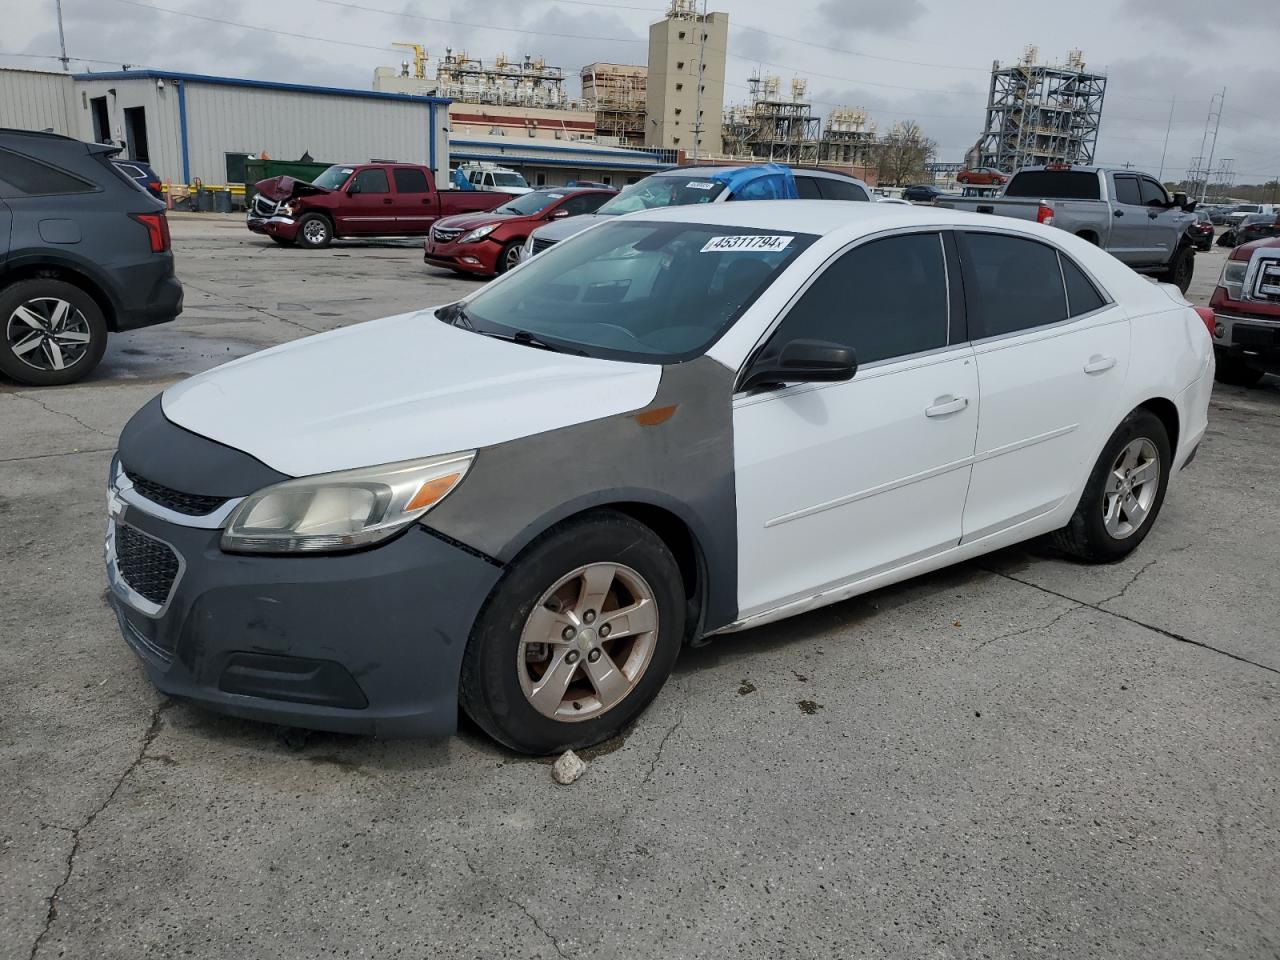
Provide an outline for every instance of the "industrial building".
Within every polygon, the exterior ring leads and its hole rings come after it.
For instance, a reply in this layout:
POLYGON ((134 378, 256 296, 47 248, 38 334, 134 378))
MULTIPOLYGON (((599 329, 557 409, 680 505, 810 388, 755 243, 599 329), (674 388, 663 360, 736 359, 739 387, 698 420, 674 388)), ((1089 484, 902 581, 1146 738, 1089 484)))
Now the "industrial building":
POLYGON ((71 75, 0 70, 0 125, 51 130, 89 141, 124 143, 123 156, 148 162, 164 181, 185 184, 197 179, 208 185, 244 182, 244 159, 265 154, 273 159, 297 159, 304 155, 332 162, 366 161, 376 157, 429 165, 442 180, 448 177, 449 162, 447 101, 439 98, 146 70, 71 75))
POLYGON ((679 150, 692 157, 718 152, 721 147, 729 15, 724 12, 700 13, 695 0, 673 0, 664 19, 650 25, 646 101, 648 124, 646 143, 651 146, 679 150))
POLYGON ((469 137, 455 133, 451 139, 450 154, 457 163, 471 161, 491 162, 519 171, 532 186, 557 186, 584 180, 620 187, 677 164, 677 151, 626 148, 586 141, 550 143, 545 140, 492 137, 469 137))
POLYGON ((1029 44, 1018 64, 1002 68, 998 61, 993 63, 985 130, 966 158, 971 167, 992 167, 1009 173, 1023 166, 1053 163, 1092 163, 1100 126, 1107 76, 1086 71, 1082 51, 1070 50, 1065 65, 1038 64, 1038 48, 1029 44))
POLYGON ((580 73, 583 100, 594 111, 595 135, 624 146, 644 146, 646 133, 647 85, 648 69, 644 66, 596 62, 583 67, 580 73))

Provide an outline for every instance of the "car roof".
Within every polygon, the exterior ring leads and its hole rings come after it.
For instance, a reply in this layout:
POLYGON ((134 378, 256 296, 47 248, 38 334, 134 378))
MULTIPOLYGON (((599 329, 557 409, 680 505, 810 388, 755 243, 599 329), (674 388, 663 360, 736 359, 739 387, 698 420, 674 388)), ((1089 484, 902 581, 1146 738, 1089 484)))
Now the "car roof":
POLYGON ((626 219, 695 223, 759 229, 777 229, 825 236, 844 231, 855 235, 900 227, 931 225, 940 226, 979 226, 1016 232, 1037 233, 1032 223, 940 207, 879 203, 856 203, 834 200, 762 200, 758 201, 687 205, 655 208, 627 215, 626 219))

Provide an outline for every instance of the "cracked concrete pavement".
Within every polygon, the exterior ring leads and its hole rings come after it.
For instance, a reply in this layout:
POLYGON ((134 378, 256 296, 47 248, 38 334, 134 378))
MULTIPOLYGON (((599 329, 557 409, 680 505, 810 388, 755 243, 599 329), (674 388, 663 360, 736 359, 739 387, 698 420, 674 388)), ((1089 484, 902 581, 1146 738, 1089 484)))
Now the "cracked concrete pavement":
MULTIPOLYGON (((114 438, 127 417, 166 384, 227 359, 316 330, 439 302, 474 284, 423 268, 414 245, 345 245, 319 252, 284 250, 249 236, 236 218, 174 218, 173 231, 189 309, 177 324, 116 337, 100 372, 77 387, 35 391, 0 382, 0 567, 6 601, 0 609, 0 959, 19 958, 590 957, 1280 957, 1280 677, 1280 591, 1280 388, 1218 389, 1200 458, 1174 483, 1157 527, 1137 554, 1118 566, 1084 567, 1033 544, 686 652, 653 707, 619 740, 583 753, 590 769, 570 788, 553 784, 548 763, 512 756, 471 729, 439 745, 317 735, 301 752, 285 748, 270 728, 206 714, 157 696, 122 641, 102 595, 103 482, 114 438)), ((1202 255, 1195 292, 1203 302, 1222 261, 1202 255)))

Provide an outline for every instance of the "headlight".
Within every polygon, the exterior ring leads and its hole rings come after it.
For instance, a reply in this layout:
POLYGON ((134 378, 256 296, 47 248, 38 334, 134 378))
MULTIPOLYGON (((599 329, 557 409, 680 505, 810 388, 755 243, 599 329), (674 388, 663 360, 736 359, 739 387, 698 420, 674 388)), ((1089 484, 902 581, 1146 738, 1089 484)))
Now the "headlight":
POLYGON ((291 217, 294 211, 292 205, 287 203, 283 203, 277 207, 276 215, 291 217))
POLYGON ((474 242, 486 237, 495 230, 498 225, 496 223, 480 227, 473 230, 462 237, 460 242, 465 243, 474 242))
POLYGON ((305 477, 269 486, 246 498, 231 514, 221 540, 222 549, 231 552, 276 553, 348 551, 386 539, 426 513, 461 482, 475 456, 474 450, 461 453, 305 477))
POLYGON ((533 256, 533 237, 531 234, 525 241, 522 250, 522 260, 527 259, 533 256))
POLYGON ((1224 266, 1219 283, 1226 289, 1231 300, 1240 300, 1242 293, 1244 280, 1248 265, 1247 261, 1233 260, 1228 260, 1224 266))

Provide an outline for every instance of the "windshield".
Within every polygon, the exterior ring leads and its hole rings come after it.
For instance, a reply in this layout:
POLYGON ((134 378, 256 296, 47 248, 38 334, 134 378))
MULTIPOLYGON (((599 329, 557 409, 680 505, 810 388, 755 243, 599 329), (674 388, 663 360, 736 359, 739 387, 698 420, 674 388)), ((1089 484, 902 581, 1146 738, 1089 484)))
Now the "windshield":
POLYGON ((340 189, 350 175, 354 172, 354 168, 337 165, 329 167, 312 181, 313 185, 333 190, 340 189))
POLYGON ((1234 212, 1249 213, 1256 213, 1260 211, 1260 205, 1244 204, 1236 207, 1234 212))
POLYGON ((726 188, 724 183, 706 178, 685 174, 677 175, 653 175, 627 187, 596 211, 604 215, 618 215, 654 208, 712 202, 726 188))
POLYGON ((496 172, 492 174, 494 185, 499 186, 522 187, 527 187, 528 185, 524 178, 519 174, 511 172, 496 172))
POLYGON ((652 362, 677 362, 698 356, 719 337, 796 256, 817 238, 793 232, 775 233, 717 225, 620 221, 604 224, 554 246, 505 277, 476 293, 457 308, 442 308, 438 316, 485 333, 527 341, 533 338, 555 348, 597 357, 652 362))
POLYGON ((562 192, 544 190, 522 195, 498 207, 494 212, 499 213, 525 216, 540 213, 566 195, 562 192))

